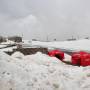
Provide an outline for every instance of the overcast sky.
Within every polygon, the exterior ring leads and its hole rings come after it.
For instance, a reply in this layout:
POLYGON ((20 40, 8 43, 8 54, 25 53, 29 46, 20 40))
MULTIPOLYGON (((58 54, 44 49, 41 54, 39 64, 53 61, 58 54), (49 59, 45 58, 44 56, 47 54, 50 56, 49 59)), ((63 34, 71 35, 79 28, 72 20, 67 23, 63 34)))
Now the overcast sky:
POLYGON ((72 36, 77 37, 84 37, 89 36, 90 38, 90 0, 0 0, 0 35, 8 35, 6 36, 13 35, 18 35, 22 36, 23 33, 24 38, 27 39, 38 38, 36 39, 46 40, 46 39, 48 35, 49 40, 51 40, 55 38, 58 40, 64 40, 68 38, 71 38, 72 36))

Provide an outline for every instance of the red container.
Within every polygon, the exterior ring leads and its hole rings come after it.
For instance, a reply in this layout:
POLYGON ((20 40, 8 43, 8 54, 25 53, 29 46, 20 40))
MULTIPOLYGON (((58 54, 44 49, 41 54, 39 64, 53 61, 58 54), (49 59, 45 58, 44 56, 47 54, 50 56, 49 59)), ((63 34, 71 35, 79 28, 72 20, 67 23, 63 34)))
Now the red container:
POLYGON ((63 52, 59 50, 53 50, 49 52, 48 51, 48 55, 53 57, 57 57, 58 59, 63 60, 64 58, 64 52, 63 52))
POLYGON ((90 65, 90 54, 89 53, 80 51, 80 52, 73 53, 72 56, 72 64, 75 65, 82 66, 86 66, 90 65))
POLYGON ((90 64, 90 54, 84 54, 82 57, 81 62, 81 66, 89 66, 90 64))
POLYGON ((80 65, 81 63, 81 55, 78 53, 74 53, 72 56, 72 64, 75 65, 80 65))

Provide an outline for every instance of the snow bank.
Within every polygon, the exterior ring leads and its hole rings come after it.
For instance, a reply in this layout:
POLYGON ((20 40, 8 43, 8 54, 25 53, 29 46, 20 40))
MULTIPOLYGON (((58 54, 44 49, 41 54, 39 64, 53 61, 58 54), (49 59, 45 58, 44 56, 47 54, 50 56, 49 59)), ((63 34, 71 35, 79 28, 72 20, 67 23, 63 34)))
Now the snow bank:
POLYGON ((46 55, 39 52, 33 55, 24 56, 22 59, 15 58, 11 56, 11 57, 2 52, 0 52, 0 90, 90 90, 90 67, 79 67, 75 66, 67 65, 63 63, 56 58, 54 57, 50 57, 46 55))
POLYGON ((25 55, 18 51, 16 52, 14 52, 11 56, 15 58, 22 59, 23 59, 24 56, 25 55))

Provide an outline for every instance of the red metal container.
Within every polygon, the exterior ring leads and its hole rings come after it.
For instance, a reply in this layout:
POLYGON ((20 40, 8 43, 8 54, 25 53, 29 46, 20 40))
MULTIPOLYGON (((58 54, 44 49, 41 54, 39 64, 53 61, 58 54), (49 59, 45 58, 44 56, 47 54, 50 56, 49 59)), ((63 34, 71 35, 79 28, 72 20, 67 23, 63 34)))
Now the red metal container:
POLYGON ((72 55, 72 64, 75 65, 79 65, 80 67, 81 61, 81 55, 79 53, 75 53, 73 54, 72 55))
POLYGON ((89 66, 90 64, 90 54, 84 54, 82 57, 81 62, 81 66, 89 66))
POLYGON ((86 66, 90 65, 90 54, 86 52, 81 51, 79 52, 73 53, 72 56, 72 64, 75 65, 82 66, 86 66))
POLYGON ((57 57, 58 59, 63 60, 64 58, 64 52, 63 52, 59 50, 53 50, 49 52, 48 51, 48 55, 53 57, 57 57))

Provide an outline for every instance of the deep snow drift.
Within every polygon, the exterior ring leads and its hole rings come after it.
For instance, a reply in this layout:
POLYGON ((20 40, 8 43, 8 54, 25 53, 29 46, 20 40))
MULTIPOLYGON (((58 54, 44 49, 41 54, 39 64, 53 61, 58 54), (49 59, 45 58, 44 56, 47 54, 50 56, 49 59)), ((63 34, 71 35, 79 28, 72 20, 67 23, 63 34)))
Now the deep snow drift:
POLYGON ((0 90, 90 90, 90 67, 79 67, 75 66, 67 65, 61 62, 61 61, 54 57, 50 57, 46 55, 39 52, 33 55, 30 55, 24 56, 19 52, 11 56, 9 56, 2 52, 0 52, 0 90), (17 54, 20 54, 20 57, 18 58, 19 55, 17 54))

